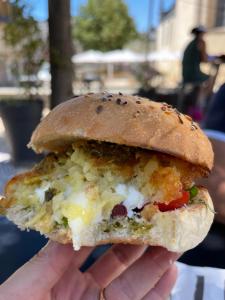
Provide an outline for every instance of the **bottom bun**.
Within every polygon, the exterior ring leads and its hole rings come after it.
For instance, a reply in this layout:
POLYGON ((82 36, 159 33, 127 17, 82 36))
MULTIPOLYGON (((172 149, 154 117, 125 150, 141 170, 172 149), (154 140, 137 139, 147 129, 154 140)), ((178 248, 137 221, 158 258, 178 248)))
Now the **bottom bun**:
MULTIPOLYGON (((213 221, 214 214, 212 201, 206 189, 200 187, 198 196, 199 196, 201 200, 198 204, 192 204, 172 211, 164 212, 157 212, 147 224, 152 226, 151 228, 143 233, 139 232, 131 233, 129 221, 127 218, 120 218, 121 227, 109 232, 105 232, 98 224, 90 230, 82 233, 81 242, 80 246, 93 246, 110 243, 136 244, 138 245, 145 244, 155 246, 162 246, 173 252, 184 252, 196 246, 204 239, 208 232, 213 221)), ((63 228, 46 235, 50 239, 64 244, 72 242, 70 229, 63 228)), ((17 215, 10 208, 8 212, 8 217, 18 225, 19 227, 24 229, 23 222, 24 218, 17 209, 17 215)), ((41 231, 37 224, 35 229, 41 231)))

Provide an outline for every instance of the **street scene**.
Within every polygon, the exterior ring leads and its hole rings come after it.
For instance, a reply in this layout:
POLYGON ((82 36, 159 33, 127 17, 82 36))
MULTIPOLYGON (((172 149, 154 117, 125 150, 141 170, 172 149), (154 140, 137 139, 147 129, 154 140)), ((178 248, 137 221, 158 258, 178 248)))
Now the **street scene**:
POLYGON ((0 0, 0 194, 0 300, 27 299, 148 299, 197 300, 224 299, 225 289, 225 61, 225 0, 219 0, 53 0, 0 0))

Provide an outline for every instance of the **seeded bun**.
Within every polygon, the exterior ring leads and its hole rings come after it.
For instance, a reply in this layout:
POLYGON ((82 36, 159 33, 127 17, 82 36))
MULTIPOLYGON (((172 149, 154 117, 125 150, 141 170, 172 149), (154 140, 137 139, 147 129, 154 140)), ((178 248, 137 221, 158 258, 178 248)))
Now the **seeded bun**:
POLYGON ((124 145, 143 148, 168 154, 180 158, 197 166, 206 174, 212 169, 213 163, 213 153, 211 145, 208 139, 196 123, 193 122, 190 117, 182 114, 165 103, 157 103, 141 97, 118 94, 100 93, 98 94, 90 93, 85 95, 71 99, 61 104, 52 110, 41 122, 33 133, 29 146, 39 153, 44 151, 59 152, 63 150, 77 139, 83 139, 109 142, 124 145))

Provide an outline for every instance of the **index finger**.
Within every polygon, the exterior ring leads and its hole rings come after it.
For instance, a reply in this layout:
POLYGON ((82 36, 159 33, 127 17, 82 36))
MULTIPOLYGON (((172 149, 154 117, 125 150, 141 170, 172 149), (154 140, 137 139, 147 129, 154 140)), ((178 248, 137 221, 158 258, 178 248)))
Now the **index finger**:
POLYGON ((115 297, 112 299, 129 300, 138 300, 143 298, 156 284, 163 275, 170 267, 173 263, 181 254, 170 252, 163 248, 159 247, 152 247, 147 250, 145 254, 141 257, 132 265, 124 272, 118 277, 105 289, 105 293, 106 299, 111 299, 110 296, 115 297))
POLYGON ((90 273, 97 283, 103 288, 109 284, 113 280, 117 277, 126 269, 136 260, 143 254, 147 247, 148 246, 127 245, 123 245, 114 245, 100 258, 89 268, 87 272, 90 273))
POLYGON ((46 247, 45 247, 35 256, 17 271, 0 287, 0 299, 35 299, 38 294, 40 299, 44 298, 45 294, 50 290, 61 277, 68 268, 71 263, 75 261, 78 266, 85 258, 87 253, 89 253, 88 249, 85 248, 75 253, 71 244, 65 245, 60 244, 53 242, 49 242, 46 247))

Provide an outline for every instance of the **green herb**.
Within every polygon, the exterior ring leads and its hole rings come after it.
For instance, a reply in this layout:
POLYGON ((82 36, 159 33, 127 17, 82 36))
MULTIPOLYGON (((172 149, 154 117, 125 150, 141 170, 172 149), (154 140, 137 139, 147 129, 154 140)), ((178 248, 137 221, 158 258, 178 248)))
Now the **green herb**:
POLYGON ((212 212, 212 213, 216 214, 216 211, 215 213, 214 209, 211 208, 204 200, 199 198, 200 199, 193 199, 193 198, 189 200, 189 204, 194 205, 195 203, 195 205, 199 204, 206 205, 204 206, 212 212))
POLYGON ((198 192, 198 188, 195 186, 193 186, 188 190, 190 194, 190 199, 195 198, 193 197, 197 196, 198 192))
POLYGON ((113 224, 114 228, 118 229, 116 228, 122 228, 123 226, 120 222, 117 221, 113 224))
POLYGON ((202 204, 206 206, 206 208, 208 208, 212 213, 216 214, 215 210, 210 207, 203 199, 198 199, 196 204, 199 203, 197 204, 202 204))
MULTIPOLYGON (((126 218, 129 224, 129 229, 135 233, 137 234, 141 234, 145 232, 145 231, 149 231, 152 227, 152 224, 150 224, 142 222, 138 222, 134 219, 130 218, 126 218)), ((117 220, 109 224, 107 221, 104 221, 104 224, 102 230, 103 232, 107 233, 118 230, 119 229, 123 229, 124 227, 123 223, 117 220)))
POLYGON ((68 227, 68 219, 65 217, 62 218, 62 223, 64 227, 68 227))
POLYGON ((149 231, 152 227, 154 225, 150 224, 141 222, 137 222, 137 221, 133 219, 129 219, 128 221, 130 226, 130 229, 136 233, 137 234, 141 234, 145 232, 145 231, 149 231))

